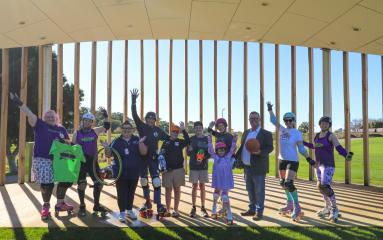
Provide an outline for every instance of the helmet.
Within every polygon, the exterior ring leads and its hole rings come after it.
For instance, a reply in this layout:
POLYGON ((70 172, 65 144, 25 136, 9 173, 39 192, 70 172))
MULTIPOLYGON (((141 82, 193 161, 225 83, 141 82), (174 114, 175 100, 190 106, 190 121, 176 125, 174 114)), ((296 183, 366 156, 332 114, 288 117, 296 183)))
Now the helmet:
POLYGON ((322 116, 324 117, 321 117, 319 121, 319 125, 322 123, 320 122, 325 122, 329 123, 329 127, 333 126, 332 125, 332 121, 331 117, 326 116, 322 116))
POLYGON ((179 133, 180 132, 180 128, 176 125, 172 123, 170 127, 170 132, 175 132, 179 133))
POLYGON ((283 115, 283 119, 293 119, 291 120, 296 121, 296 115, 292 112, 288 112, 283 115))
POLYGON ((215 150, 217 151, 219 149, 224 148, 225 149, 226 148, 226 144, 224 142, 220 141, 216 143, 215 146, 215 150))
POLYGON ((225 119, 224 118, 220 118, 216 120, 215 125, 217 128, 219 124, 223 124, 226 128, 227 127, 227 123, 225 119))
POLYGON ((88 113, 83 114, 82 118, 83 120, 86 119, 94 121, 95 119, 94 115, 92 113, 88 112, 88 113))
POLYGON ((145 116, 145 119, 152 119, 156 120, 157 118, 156 117, 156 113, 149 111, 151 112, 147 112, 145 116))

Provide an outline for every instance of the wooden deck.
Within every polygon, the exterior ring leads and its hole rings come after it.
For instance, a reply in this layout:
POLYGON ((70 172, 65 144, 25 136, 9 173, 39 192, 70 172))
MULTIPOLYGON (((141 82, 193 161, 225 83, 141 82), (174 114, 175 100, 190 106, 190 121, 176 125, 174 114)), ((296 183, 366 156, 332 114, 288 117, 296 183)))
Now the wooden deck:
MULTIPOLYGON (((93 216, 89 211, 87 217, 81 218, 77 217, 78 198, 75 186, 68 190, 66 201, 75 206, 75 214, 68 216, 64 212, 57 218, 53 216, 47 223, 40 220, 41 195, 36 184, 8 184, 0 188, 1 195, 0 202, 0 227, 74 227, 83 226, 100 227, 127 226, 117 221, 118 211, 116 196, 116 191, 114 187, 104 187, 100 202, 112 210, 105 219, 93 216)), ((285 202, 284 194, 279 185, 279 180, 272 177, 267 177, 266 184, 266 195, 264 220, 256 222, 249 217, 241 217, 239 213, 246 210, 248 206, 248 199, 243 176, 235 174, 235 189, 230 193, 230 197, 236 226, 330 226, 335 224, 317 217, 315 213, 322 205, 322 198, 316 188, 316 183, 300 180, 296 181, 301 203, 305 216, 300 223, 292 222, 289 218, 280 216, 276 210, 285 202)), ((383 226, 383 188, 378 188, 339 184, 334 184, 334 188, 337 198, 337 203, 342 215, 337 224, 343 226, 383 226)), ((191 185, 187 182, 187 186, 183 187, 180 206, 181 217, 177 219, 169 218, 163 221, 157 221, 153 219, 139 220, 128 223, 129 226, 218 226, 226 225, 220 220, 206 219, 202 217, 192 218, 188 217, 191 207, 191 185)), ((136 208, 143 203, 142 189, 138 186, 134 204, 136 208)), ((86 203, 88 207, 88 212, 92 207, 92 188, 86 188, 86 203)), ((212 203, 212 190, 209 183, 207 190, 207 197, 206 206, 210 211, 212 203)), ((54 195, 51 200, 52 206, 56 201, 54 195)), ((161 201, 165 201, 163 192, 161 201)), ((200 202, 197 198, 197 207, 200 202)))

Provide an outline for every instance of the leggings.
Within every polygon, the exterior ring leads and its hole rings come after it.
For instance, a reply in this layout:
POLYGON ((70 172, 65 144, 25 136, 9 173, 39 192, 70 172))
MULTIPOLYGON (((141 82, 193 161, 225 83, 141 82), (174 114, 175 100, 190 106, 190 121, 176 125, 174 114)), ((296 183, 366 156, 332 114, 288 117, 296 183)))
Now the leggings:
POLYGON ((136 188, 138 183, 138 179, 131 179, 127 180, 123 179, 119 179, 116 183, 117 196, 117 200, 120 211, 120 212, 124 212, 126 210, 131 210, 133 206, 133 204, 136 188))

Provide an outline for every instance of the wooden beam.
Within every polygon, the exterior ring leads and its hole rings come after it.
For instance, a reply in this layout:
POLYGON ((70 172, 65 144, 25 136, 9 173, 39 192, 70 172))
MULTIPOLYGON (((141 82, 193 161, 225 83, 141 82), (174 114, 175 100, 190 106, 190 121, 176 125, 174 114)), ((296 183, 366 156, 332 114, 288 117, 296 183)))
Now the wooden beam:
POLYGON ((140 93, 141 99, 140 97, 141 105, 140 114, 140 118, 143 119, 144 115, 144 43, 142 39, 140 42, 141 61, 141 81, 140 85, 141 89, 140 93))
POLYGON ((92 42, 92 51, 91 70, 91 109, 90 109, 93 114, 95 115, 96 113, 96 76, 97 70, 96 72, 97 62, 97 42, 92 42))
POLYGON ((56 111, 61 121, 63 120, 63 44, 58 44, 57 49, 57 73, 56 100, 56 111))
POLYGON ((214 44, 214 119, 217 119, 218 117, 217 94, 217 42, 215 39, 214 44))
MULTIPOLYGON (((112 108, 112 61, 113 45, 113 41, 109 41, 108 44, 108 55, 107 74, 107 107, 108 117, 108 121, 111 122, 112 108)), ((107 137, 109 144, 111 141, 111 131, 110 129, 107 133, 107 137)))
POLYGON ((364 166, 364 185, 369 187, 370 183, 370 174, 369 153, 369 127, 368 122, 369 124, 368 117, 368 62, 367 55, 363 53, 361 56, 362 60, 362 97, 363 119, 363 156, 364 162, 363 160, 364 166))
POLYGON ((264 103, 265 105, 264 98, 264 60, 263 43, 259 43, 260 61, 260 111, 261 123, 261 127, 264 128, 264 103))
MULTIPOLYGON (((313 141, 314 137, 314 70, 313 49, 308 47, 309 72, 309 133, 308 135, 309 141, 313 141)), ((314 173, 313 169, 314 168, 309 165, 309 179, 311 182, 314 178, 314 173)), ((314 158, 314 153, 312 149, 309 149, 309 154, 311 158, 314 158)))
POLYGON ((199 85, 200 89, 199 90, 200 100, 200 104, 199 108, 200 112, 199 117, 200 117, 200 121, 203 122, 203 41, 201 40, 199 40, 199 72, 200 76, 199 80, 199 85))
MULTIPOLYGON (((185 114, 184 112, 185 126, 188 131, 188 40, 185 40, 185 51, 184 55, 185 59, 185 82, 184 86, 185 102, 185 114)), ((186 153, 186 147, 184 150, 184 168, 186 173, 188 173, 188 157, 186 153)))
POLYGON ((232 129, 231 112, 231 93, 232 89, 231 85, 232 75, 232 41, 229 41, 228 56, 228 127, 229 127, 228 131, 230 132, 232 129))
POLYGON ((38 57, 39 55, 38 64, 38 117, 42 118, 43 114, 43 94, 44 68, 44 51, 43 46, 39 46, 38 51, 38 57))
POLYGON ((0 132, 0 186, 3 186, 5 183, 5 178, 6 156, 7 141, 8 119, 8 110, 9 88, 9 49, 2 49, 2 85, 1 108, 1 114, 0 119, 1 117, 0 132))
MULTIPOLYGON (((26 115, 20 110, 19 133, 19 142, 18 144, 19 148, 18 171, 18 183, 22 185, 25 181, 25 156, 26 134, 26 115)), ((28 50, 27 46, 22 48, 21 67, 21 73, 20 94, 20 98, 23 103, 27 105, 27 100, 28 78, 28 50)))
POLYGON ((244 102, 244 132, 248 127, 248 76, 247 72, 248 58, 248 47, 247 42, 244 42, 244 100, 243 98, 244 102))
POLYGON ((74 125, 74 129, 77 130, 79 129, 79 122, 80 118, 79 113, 80 102, 79 95, 79 79, 80 59, 80 44, 78 41, 75 45, 74 64, 74 122, 73 120, 74 125))
POLYGON ((296 48, 295 46, 291 46, 291 97, 292 101, 291 104, 292 108, 292 112, 296 114, 297 117, 296 95, 296 48))
MULTIPOLYGON (((344 103, 344 114, 345 130, 344 134, 345 142, 345 148, 349 151, 351 150, 351 146, 350 127, 350 108, 349 87, 349 69, 348 52, 343 52, 343 75, 344 103)), ((345 161, 345 183, 350 185, 351 181, 351 162, 346 160, 345 161)))
POLYGON ((173 59, 173 41, 171 38, 170 42, 169 53, 169 135, 171 131, 171 124, 173 123, 172 116, 172 77, 173 59))
POLYGON ((125 40, 125 47, 124 66, 124 98, 123 115, 123 122, 125 122, 128 118, 128 40, 125 40))
POLYGON ((158 127, 160 119, 159 114, 160 114, 159 103, 159 43, 157 38, 155 48, 155 65, 156 63, 155 71, 156 91, 156 109, 157 119, 156 123, 158 127))
MULTIPOLYGON (((275 109, 277 121, 279 121, 280 117, 280 85, 279 58, 279 46, 277 43, 275 46, 275 109)), ((279 126, 276 126, 276 132, 275 137, 276 141, 275 152, 275 177, 279 178, 279 174, 278 169, 279 171, 279 165, 278 161, 279 157, 279 148, 280 142, 279 144, 280 135, 280 131, 279 126)))

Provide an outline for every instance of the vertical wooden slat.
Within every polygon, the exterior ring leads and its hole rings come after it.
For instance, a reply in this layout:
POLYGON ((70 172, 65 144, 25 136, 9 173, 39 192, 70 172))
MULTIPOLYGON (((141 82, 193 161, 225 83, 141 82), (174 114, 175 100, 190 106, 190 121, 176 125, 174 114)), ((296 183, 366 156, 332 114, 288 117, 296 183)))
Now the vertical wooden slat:
POLYGON ((172 76, 173 58, 173 40, 170 40, 169 55, 169 134, 171 130, 171 125, 173 121, 172 120, 172 76))
POLYGON ((291 46, 291 97, 292 101, 291 104, 292 108, 292 112, 296 114, 297 117, 296 94, 296 48, 295 46, 291 46))
POLYGON ((199 80, 199 85, 200 89, 199 90, 200 100, 200 104, 199 108, 200 112, 200 121, 203 122, 203 44, 202 40, 199 40, 199 72, 200 76, 199 80))
POLYGON ((231 89, 232 71, 232 41, 229 41, 228 58, 228 122, 229 132, 230 132, 232 128, 231 113, 231 89))
POLYGON ((79 118, 80 120, 79 111, 79 86, 79 79, 80 59, 80 43, 75 43, 75 47, 74 62, 74 122, 73 120, 74 125, 74 129, 77 130, 79 129, 79 118))
MULTIPOLYGON (((185 55, 184 53, 185 61, 185 83, 184 87, 185 101, 185 114, 184 116, 186 129, 188 129, 188 40, 185 40, 185 55)), ((188 166, 186 150, 185 148, 184 157, 184 164, 185 172, 188 173, 188 166)))
POLYGON ((142 39, 140 42, 141 61, 141 81, 140 85, 141 89, 140 94, 141 98, 140 100, 141 102, 140 117, 142 120, 144 116, 144 43, 142 39))
MULTIPOLYGON (((275 46, 275 109, 277 121, 279 121, 280 117, 280 91, 279 62, 279 46, 277 43, 275 46)), ((275 177, 279 178, 278 168, 279 170, 278 158, 279 160, 279 147, 280 131, 279 126, 276 126, 276 130, 275 137, 276 141, 275 152, 275 177)))
POLYGON ((63 44, 58 44, 57 49, 57 83, 56 90, 56 111, 60 119, 63 120, 63 44))
POLYGON ((245 131, 248 127, 248 84, 247 65, 247 57, 248 47, 247 42, 244 42, 244 100, 243 98, 244 102, 244 129, 245 131))
POLYGON ((260 60, 259 58, 260 64, 260 107, 261 123, 261 127, 264 128, 264 90, 264 59, 263 54, 264 56, 263 47, 263 43, 261 43, 259 44, 260 60))
MULTIPOLYGON (((343 52, 343 71, 344 103, 344 108, 345 134, 344 136, 345 140, 345 147, 349 152, 350 150, 351 145, 350 130, 350 109, 349 88, 349 69, 348 52, 343 52)), ((351 162, 346 160, 345 161, 345 183, 350 185, 351 181, 351 162)))
POLYGON ((367 55, 363 53, 361 56, 362 60, 362 96, 363 118, 363 154, 364 162, 363 160, 364 166, 364 183, 365 187, 370 185, 370 174, 369 153, 369 127, 368 122, 369 124, 368 117, 368 64, 367 55))
POLYGON ((323 68, 323 115, 325 116, 332 117, 332 104, 331 83, 331 50, 326 48, 322 48, 323 68))
POLYGON ((44 61, 44 53, 43 46, 39 46, 38 51, 39 58, 38 61, 39 62, 38 65, 38 117, 42 118, 43 112, 43 87, 44 61))
MULTIPOLYGON (((97 54, 97 42, 92 42, 92 51, 91 70, 91 109, 90 109, 93 114, 95 115, 96 113, 96 78, 97 54)), ((94 124, 96 124, 95 122, 94 124)))
POLYGON ((214 44, 214 119, 217 119, 218 115, 217 102, 217 42, 215 39, 214 44))
POLYGON ((0 132, 0 186, 3 186, 5 183, 5 178, 6 156, 7 139, 8 119, 8 109, 9 87, 9 49, 2 49, 2 86, 1 109, 1 114, 0 119, 1 117, 0 132))
POLYGON ((157 121, 157 125, 159 125, 159 121, 160 117, 159 116, 160 112, 159 107, 159 44, 158 40, 156 40, 155 55, 155 65, 156 63, 155 71, 156 77, 155 75, 156 87, 156 107, 157 121))
MULTIPOLYGON (((108 55, 107 74, 107 107, 108 117, 108 121, 111 122, 112 106, 112 61, 113 45, 113 41, 109 41, 108 44, 108 55)), ((107 132, 107 138, 109 143, 111 142, 111 130, 107 132)))
MULTIPOLYGON (((311 142, 314 138, 314 74, 313 49, 308 47, 309 72, 309 132, 308 137, 311 142)), ((314 176, 313 171, 313 167, 309 166, 309 180, 312 181, 314 176)), ((309 149, 309 154, 312 159, 314 157, 314 153, 312 149, 309 149)))
POLYGON ((125 122, 128 118, 128 40, 125 40, 125 47, 124 66, 124 98, 123 115, 123 121, 125 122))
MULTIPOLYGON (((19 133, 19 148, 18 171, 18 183, 22 185, 25 181, 25 161, 26 127, 26 114, 21 111, 20 110, 19 133)), ((23 103, 27 105, 27 100, 28 78, 28 48, 23 46, 22 50, 21 73, 20 94, 20 98, 23 103)))

